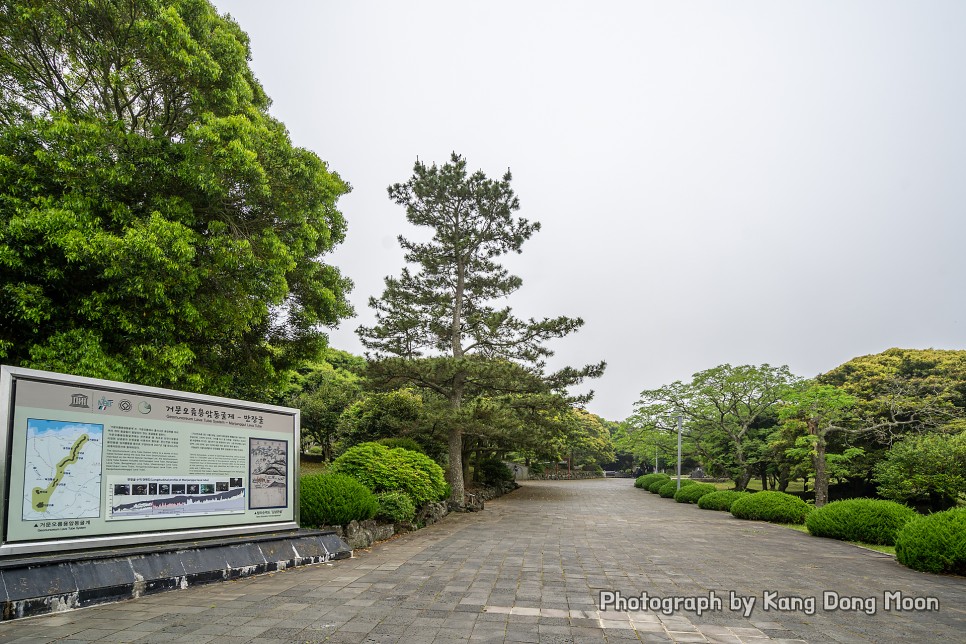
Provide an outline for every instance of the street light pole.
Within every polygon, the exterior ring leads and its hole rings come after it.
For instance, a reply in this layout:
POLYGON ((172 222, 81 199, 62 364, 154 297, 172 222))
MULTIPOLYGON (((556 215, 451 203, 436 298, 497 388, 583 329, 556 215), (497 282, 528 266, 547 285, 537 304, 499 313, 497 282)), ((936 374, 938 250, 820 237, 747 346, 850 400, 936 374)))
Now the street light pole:
POLYGON ((680 490, 681 484, 681 469, 682 447, 682 416, 678 413, 677 418, 678 439, 677 446, 677 489, 680 490))

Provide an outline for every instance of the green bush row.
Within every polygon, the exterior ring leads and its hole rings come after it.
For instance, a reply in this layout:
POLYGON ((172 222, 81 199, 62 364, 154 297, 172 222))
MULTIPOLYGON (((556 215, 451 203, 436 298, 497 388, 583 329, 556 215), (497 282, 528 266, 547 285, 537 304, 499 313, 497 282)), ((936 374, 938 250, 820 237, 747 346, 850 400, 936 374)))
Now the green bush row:
POLYGON ((896 558, 899 563, 923 572, 966 575, 966 506, 924 516, 918 515, 913 509, 892 501, 872 499, 851 499, 833 502, 816 509, 798 497, 777 491, 764 491, 749 493, 730 490, 716 491, 713 485, 682 480, 680 491, 675 480, 664 481, 655 480, 648 485, 641 485, 667 498, 674 497, 675 501, 695 503, 702 509, 730 511, 736 518, 793 524, 806 524, 809 533, 816 536, 883 545, 895 545, 896 558))
POLYGON ((704 509, 730 512, 732 504, 739 498, 748 494, 746 493, 733 490, 720 490, 701 496, 697 503, 699 508, 704 509))
POLYGON ((911 508, 896 502, 876 499, 857 498, 832 502, 811 512, 806 519, 806 527, 811 534, 822 537, 884 545, 894 545, 897 533, 905 524, 916 516, 916 512, 911 508))
MULTIPOLYGON (((673 498, 678 490, 678 482, 675 478, 662 484, 658 489, 658 494, 663 498, 673 498)), ((689 479, 682 479, 680 482, 681 489, 687 486, 693 485, 696 483, 689 479)))
POLYGON ((635 482, 635 487, 643 489, 647 489, 653 483, 657 481, 667 481, 671 479, 668 475, 661 473, 652 473, 638 477, 635 482))
POLYGON ((717 489, 713 484, 692 484, 694 485, 682 486, 673 496, 674 500, 680 503, 689 503, 696 504, 700 498, 710 493, 714 493, 717 489))
POLYGON ((786 493, 774 491, 761 491, 751 494, 747 494, 733 502, 731 508, 731 513, 739 519, 762 520, 775 523, 802 524, 812 507, 800 498, 786 493))
POLYGON ((666 479, 656 479, 652 482, 647 485, 646 488, 650 493, 658 494, 661 487, 669 481, 670 481, 670 476, 666 479))

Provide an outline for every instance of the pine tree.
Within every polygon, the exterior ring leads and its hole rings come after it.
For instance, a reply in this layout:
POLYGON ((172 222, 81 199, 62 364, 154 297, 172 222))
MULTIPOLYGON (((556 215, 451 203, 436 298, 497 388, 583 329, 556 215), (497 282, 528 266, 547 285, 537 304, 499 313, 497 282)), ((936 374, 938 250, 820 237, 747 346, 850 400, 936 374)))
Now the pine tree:
POLYGON ((605 363, 544 375, 544 360, 552 354, 544 342, 572 333, 584 323, 580 318, 521 319, 513 315, 511 308, 496 306, 522 285, 521 279, 511 274, 495 259, 510 252, 521 252, 521 245, 541 228, 538 223, 514 216, 520 205, 510 185, 511 177, 509 170, 499 181, 489 179, 481 170, 468 175, 465 159, 453 152, 449 164, 428 166, 417 160, 411 179, 388 187, 389 198, 406 209, 407 221, 433 230, 432 240, 421 243, 398 237, 408 263, 419 268, 414 272, 405 266, 398 278, 388 277, 382 298, 369 300, 376 313, 377 325, 357 330, 365 346, 375 353, 374 372, 386 383, 415 385, 433 391, 448 400, 448 477, 454 505, 463 506, 464 492, 462 459, 463 429, 460 413, 469 398, 487 393, 537 393, 539 389, 563 392, 567 386, 601 374, 605 363))

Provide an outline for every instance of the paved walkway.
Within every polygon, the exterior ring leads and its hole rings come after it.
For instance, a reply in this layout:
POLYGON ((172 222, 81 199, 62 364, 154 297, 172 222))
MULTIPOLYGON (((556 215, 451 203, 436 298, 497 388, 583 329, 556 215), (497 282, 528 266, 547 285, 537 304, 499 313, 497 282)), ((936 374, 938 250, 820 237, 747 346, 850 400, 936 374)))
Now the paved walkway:
POLYGON ((627 641, 736 642, 793 641, 822 642, 949 642, 966 640, 966 579, 913 572, 879 553, 767 524, 736 520, 726 513, 706 511, 633 488, 631 479, 604 480, 529 482, 514 493, 488 503, 482 513, 451 515, 439 524, 375 546, 352 559, 243 580, 174 591, 117 604, 0 624, 0 642, 63 642, 216 643, 375 642, 598 642, 627 641), (666 610, 600 610, 601 591, 639 600, 642 592, 661 603, 689 597, 666 610), (899 593, 906 601, 938 599, 938 611, 886 611, 886 593, 899 593), (852 610, 824 611, 822 595, 827 591, 854 598, 852 610), (731 607, 730 594, 756 602, 750 611, 731 607), (698 616, 697 597, 713 604, 698 616))

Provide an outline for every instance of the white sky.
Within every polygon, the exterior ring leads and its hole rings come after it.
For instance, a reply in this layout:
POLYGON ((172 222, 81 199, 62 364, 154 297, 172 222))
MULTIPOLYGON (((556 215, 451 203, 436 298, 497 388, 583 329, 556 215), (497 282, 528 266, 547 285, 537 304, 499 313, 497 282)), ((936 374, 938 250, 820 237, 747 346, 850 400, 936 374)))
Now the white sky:
POLYGON ((330 333, 332 346, 362 354, 354 329, 373 320, 367 298, 381 294, 385 275, 398 275, 404 262, 395 237, 413 234, 402 209, 388 201, 386 186, 409 178, 414 160, 444 163, 455 150, 495 179, 509 166, 523 216, 544 226, 507 264, 525 283, 509 302, 520 316, 580 316, 587 323, 575 336, 556 342, 552 367, 607 360, 607 374, 590 385, 598 393, 588 409, 614 421, 628 416, 639 393, 720 364, 786 364, 799 376, 814 376, 851 358, 890 348, 964 348, 966 305, 963 297, 966 164, 966 2, 958 1, 638 2, 322 2, 215 0, 251 36, 254 68, 296 144, 314 151, 354 187, 339 204, 350 226, 346 243, 326 258, 356 282, 350 298, 359 314, 330 333))

